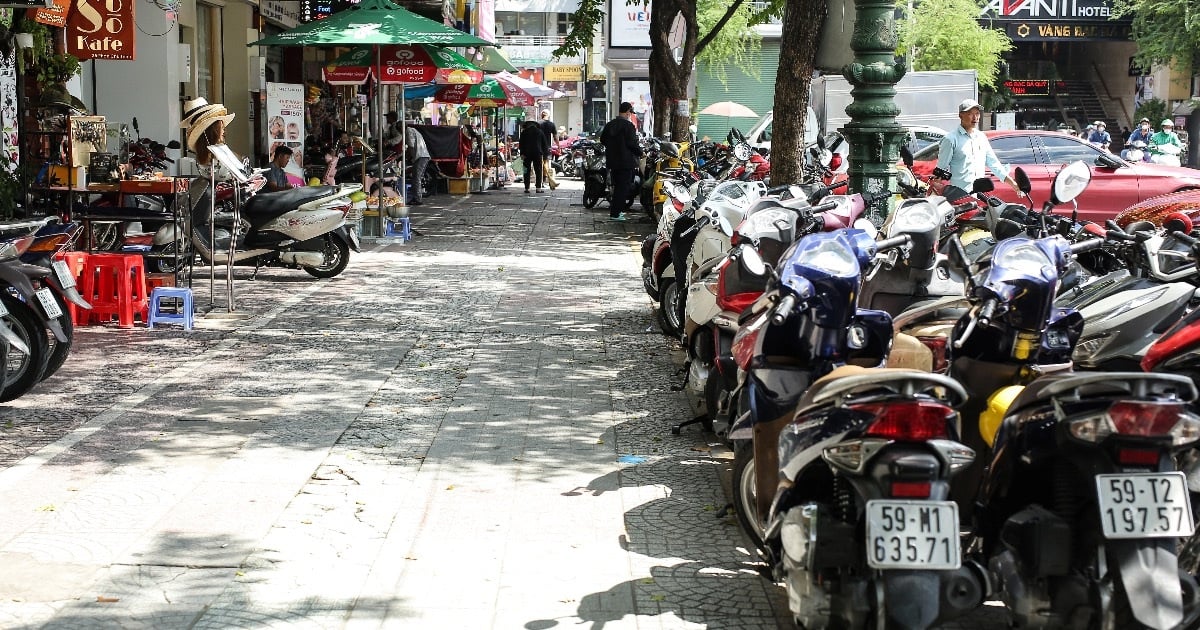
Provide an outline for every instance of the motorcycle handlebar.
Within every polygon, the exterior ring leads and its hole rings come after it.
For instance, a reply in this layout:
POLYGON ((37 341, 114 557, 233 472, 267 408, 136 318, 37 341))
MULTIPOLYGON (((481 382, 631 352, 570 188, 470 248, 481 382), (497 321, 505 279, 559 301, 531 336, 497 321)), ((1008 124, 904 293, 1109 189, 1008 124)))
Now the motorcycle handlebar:
POLYGON ((775 325, 782 325, 786 320, 795 304, 796 300, 794 295, 788 294, 778 303, 772 311, 771 319, 771 323, 775 325))
POLYGON ((904 246, 911 244, 911 236, 907 234, 903 234, 901 235, 881 240, 876 242, 877 251, 884 251, 904 246))
POLYGON ((1076 254, 1097 249, 1104 245, 1107 239, 1103 238, 1097 238, 1070 244, 1070 251, 1074 254, 1076 254))

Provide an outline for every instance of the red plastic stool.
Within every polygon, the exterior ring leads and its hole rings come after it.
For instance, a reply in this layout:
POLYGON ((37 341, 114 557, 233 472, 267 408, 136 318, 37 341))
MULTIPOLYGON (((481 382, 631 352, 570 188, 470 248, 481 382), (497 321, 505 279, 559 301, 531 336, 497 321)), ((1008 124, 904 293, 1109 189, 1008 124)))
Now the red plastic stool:
MULTIPOLYGON (((88 253, 80 251, 63 251, 55 254, 53 259, 64 261, 67 265, 69 270, 75 277, 77 290, 82 293, 83 274, 87 266, 88 253)), ((87 324, 88 316, 74 304, 67 300, 66 305, 67 312, 70 316, 74 325, 78 326, 87 324)))
POLYGON ((120 327, 125 328, 133 327, 135 314, 140 314, 147 304, 145 269, 142 256, 134 254, 89 254, 83 278, 82 294, 93 306, 89 319, 106 323, 116 316, 120 327))

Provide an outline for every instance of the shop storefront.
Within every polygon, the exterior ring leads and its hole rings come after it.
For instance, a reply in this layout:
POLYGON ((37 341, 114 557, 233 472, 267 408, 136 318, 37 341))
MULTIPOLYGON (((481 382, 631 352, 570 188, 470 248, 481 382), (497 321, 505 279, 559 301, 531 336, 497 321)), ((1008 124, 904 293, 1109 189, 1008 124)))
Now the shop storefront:
POLYGON ((986 26, 1004 31, 1013 40, 1014 50, 1005 57, 1008 68, 1007 86, 1013 101, 1002 105, 1017 111, 1017 125, 1032 128, 1055 128, 1064 124, 1077 129, 1096 119, 1106 119, 1119 126, 1130 124, 1139 97, 1135 78, 1129 71, 1129 60, 1137 51, 1130 39, 1131 21, 1112 19, 1111 0, 1078 0, 1071 2, 1030 1, 1018 3, 994 0, 982 8, 981 22, 986 26))

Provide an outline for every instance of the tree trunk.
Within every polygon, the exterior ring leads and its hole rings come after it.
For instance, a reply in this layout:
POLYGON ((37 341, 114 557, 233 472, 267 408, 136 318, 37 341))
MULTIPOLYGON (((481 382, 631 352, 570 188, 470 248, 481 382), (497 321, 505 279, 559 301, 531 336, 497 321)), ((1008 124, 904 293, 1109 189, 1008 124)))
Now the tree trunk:
POLYGON ((688 102, 687 88, 696 52, 698 30, 695 13, 696 7, 694 2, 687 0, 655 0, 651 7, 651 21, 650 25, 651 51, 649 59, 654 135, 659 136, 669 133, 674 142, 687 140, 690 116, 681 114, 677 102, 688 102), (675 18, 679 13, 684 17, 685 33, 680 62, 676 62, 669 40, 670 29, 675 18))
POLYGON ((801 166, 806 117, 809 101, 809 91, 827 9, 826 0, 788 0, 783 17, 780 56, 774 100, 771 144, 771 183, 777 185, 800 182, 801 166))

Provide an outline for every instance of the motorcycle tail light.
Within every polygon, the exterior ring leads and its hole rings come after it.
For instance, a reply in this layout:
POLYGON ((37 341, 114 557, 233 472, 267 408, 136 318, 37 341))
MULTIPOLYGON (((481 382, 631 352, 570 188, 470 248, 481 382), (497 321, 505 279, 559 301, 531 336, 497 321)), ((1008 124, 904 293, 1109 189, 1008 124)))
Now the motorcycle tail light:
POLYGON ((875 418, 866 431, 865 436, 902 441, 921 441, 950 437, 948 428, 955 413, 953 409, 941 403, 930 401, 907 400, 849 405, 851 410, 872 414, 875 418))
POLYGON ((944 373, 948 369, 947 346, 947 338, 938 336, 919 336, 918 340, 931 351, 933 357, 932 370, 938 373, 944 373))
POLYGON ((931 492, 931 482, 927 481, 893 481, 891 484, 891 496, 895 498, 928 498, 931 492))
POLYGON ((1113 434, 1146 437, 1171 437, 1174 446, 1180 446, 1200 440, 1200 418, 1186 410, 1182 402, 1119 401, 1112 404, 1105 413, 1074 420, 1069 423, 1069 431, 1076 439, 1096 443, 1113 434))
POLYGON ((836 171, 842 166, 843 160, 842 156, 838 153, 834 153, 830 161, 829 170, 836 171))
POLYGON ((40 241, 35 241, 27 251, 30 252, 53 252, 57 251, 71 238, 71 234, 64 233, 42 238, 40 241))
POLYGON ((1131 466, 1157 466, 1160 456, 1159 451, 1152 449, 1140 449, 1122 448, 1117 450, 1117 459, 1119 464, 1131 466))

